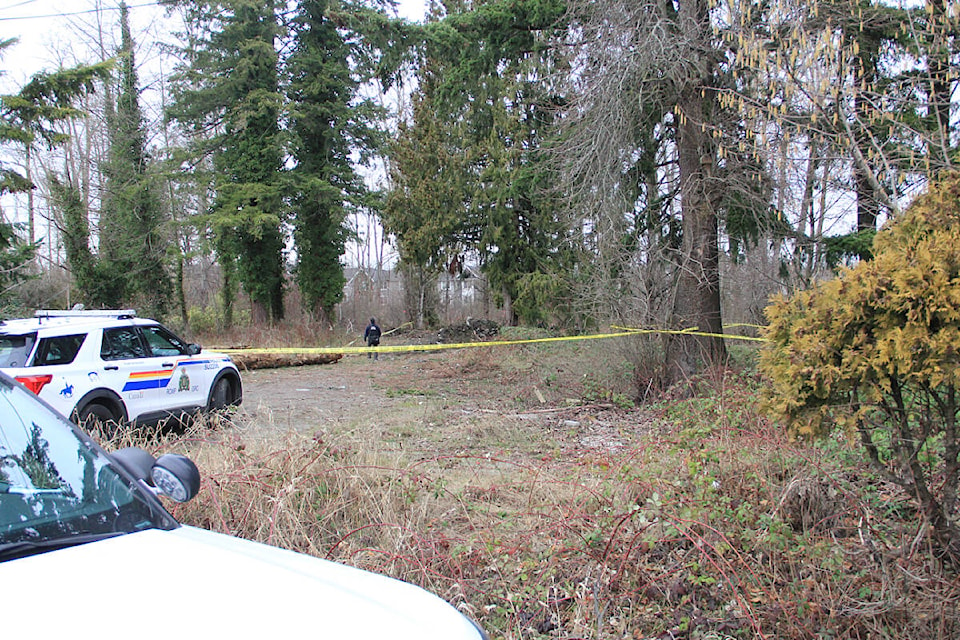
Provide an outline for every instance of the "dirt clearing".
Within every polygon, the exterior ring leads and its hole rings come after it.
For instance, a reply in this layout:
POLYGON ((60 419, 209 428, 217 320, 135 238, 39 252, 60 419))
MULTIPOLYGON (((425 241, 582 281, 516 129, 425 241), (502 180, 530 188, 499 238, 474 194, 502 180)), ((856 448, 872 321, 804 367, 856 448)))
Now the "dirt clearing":
MULTIPOLYGON (((488 423, 507 421, 553 432, 553 441, 573 439, 575 446, 622 447, 623 435, 610 433, 611 422, 600 416, 613 412, 621 422, 624 416, 610 402, 593 402, 583 397, 585 375, 561 355, 558 366, 549 351, 510 347, 406 354, 382 354, 377 361, 364 356, 346 356, 336 363, 246 371, 243 375, 244 402, 233 424, 249 436, 270 439, 290 430, 310 436, 335 433, 364 440, 372 437, 408 448, 425 447, 430 454, 446 448, 460 452, 484 445, 498 449, 512 445, 481 437, 485 430, 499 431, 488 423)), ((532 444, 540 438, 532 438, 524 444, 532 444)))

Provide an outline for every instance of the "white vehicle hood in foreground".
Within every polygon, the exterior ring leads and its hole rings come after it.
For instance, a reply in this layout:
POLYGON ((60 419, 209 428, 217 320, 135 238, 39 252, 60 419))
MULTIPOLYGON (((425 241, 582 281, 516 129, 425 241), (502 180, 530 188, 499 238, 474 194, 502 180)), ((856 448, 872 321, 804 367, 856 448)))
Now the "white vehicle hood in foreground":
POLYGON ((336 640, 480 640, 479 632, 449 604, 429 592, 397 580, 320 559, 183 525, 172 531, 150 530, 0 563, 0 608, 4 638, 82 638, 95 637, 240 639, 317 638, 336 640))

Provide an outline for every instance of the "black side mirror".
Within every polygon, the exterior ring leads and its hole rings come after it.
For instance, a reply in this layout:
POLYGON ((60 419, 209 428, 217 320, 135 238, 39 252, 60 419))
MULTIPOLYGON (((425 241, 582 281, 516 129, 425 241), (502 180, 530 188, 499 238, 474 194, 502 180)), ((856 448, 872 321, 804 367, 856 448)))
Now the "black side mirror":
POLYGON ((201 482, 199 470, 193 462, 185 456, 177 454, 165 454, 156 459, 149 453, 137 447, 128 447, 110 454, 111 459, 135 478, 142 481, 177 502, 187 502, 198 494, 201 482))
POLYGON ((201 345, 192 343, 187 345, 187 349, 188 355, 197 355, 201 353, 202 349, 201 345))
POLYGON ((156 460, 149 452, 137 447, 126 447, 109 454, 111 460, 126 471, 137 480, 141 480, 150 483, 150 472, 156 460))

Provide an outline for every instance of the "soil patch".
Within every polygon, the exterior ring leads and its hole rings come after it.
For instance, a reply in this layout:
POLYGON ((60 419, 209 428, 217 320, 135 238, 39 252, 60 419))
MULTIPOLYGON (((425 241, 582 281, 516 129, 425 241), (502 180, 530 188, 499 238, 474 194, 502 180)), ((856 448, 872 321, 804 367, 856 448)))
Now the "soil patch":
POLYGON ((375 439, 392 442, 406 451, 421 449, 425 455, 453 451, 503 449, 522 450, 542 440, 543 429, 551 432, 555 443, 579 449, 615 450, 625 445, 623 430, 610 427, 618 420, 638 421, 636 413, 628 417, 610 404, 585 402, 579 392, 580 375, 538 361, 520 346, 507 348, 394 354, 381 354, 378 361, 363 355, 348 355, 329 364, 255 369, 243 372, 244 399, 234 423, 238 429, 268 439, 290 430, 311 435, 336 434, 361 440, 375 439), (510 441, 499 442, 503 425, 512 425, 510 441), (537 431, 538 437, 524 438, 522 434, 528 429, 537 431), (556 380, 566 373, 568 381, 556 380))

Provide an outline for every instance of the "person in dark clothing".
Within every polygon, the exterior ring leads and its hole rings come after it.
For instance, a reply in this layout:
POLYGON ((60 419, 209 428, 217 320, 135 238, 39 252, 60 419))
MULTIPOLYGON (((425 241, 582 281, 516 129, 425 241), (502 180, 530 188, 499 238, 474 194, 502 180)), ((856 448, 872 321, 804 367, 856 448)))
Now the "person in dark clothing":
MULTIPOLYGON (((374 347, 379 346, 381 334, 381 329, 378 325, 375 318, 370 318, 370 322, 367 326, 364 333, 364 339, 369 347, 374 347)), ((368 359, 372 356, 376 361, 378 358, 378 352, 373 352, 372 354, 368 354, 368 359)))

